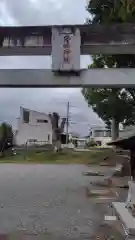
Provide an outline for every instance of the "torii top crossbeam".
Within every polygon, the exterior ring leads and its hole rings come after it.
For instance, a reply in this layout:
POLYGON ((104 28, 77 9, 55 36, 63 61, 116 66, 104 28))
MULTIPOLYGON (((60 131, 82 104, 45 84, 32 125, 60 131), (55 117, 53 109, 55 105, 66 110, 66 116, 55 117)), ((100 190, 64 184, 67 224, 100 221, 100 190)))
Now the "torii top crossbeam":
POLYGON ((81 55, 98 54, 135 54, 135 24, 125 24, 103 25, 98 24, 94 25, 69 25, 47 26, 28 26, 4 27, 0 27, 0 56, 23 55, 51 55, 52 47, 51 40, 52 32, 52 28, 56 27, 57 28, 72 28, 73 30, 77 28, 80 30, 81 42, 81 55))

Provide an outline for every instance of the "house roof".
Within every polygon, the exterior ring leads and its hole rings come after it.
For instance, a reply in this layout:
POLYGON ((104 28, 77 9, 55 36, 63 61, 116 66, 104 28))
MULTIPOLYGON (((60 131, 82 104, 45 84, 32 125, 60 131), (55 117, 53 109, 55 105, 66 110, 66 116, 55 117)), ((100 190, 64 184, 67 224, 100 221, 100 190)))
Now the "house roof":
POLYGON ((80 135, 79 134, 75 132, 74 132, 69 133, 73 136, 71 137, 80 137, 80 135))
POLYGON ((122 132, 121 130, 121 135, 117 140, 113 141, 112 140, 109 144, 108 142, 108 145, 119 145, 124 144, 128 142, 132 143, 130 142, 132 141, 133 142, 135 139, 135 126, 127 126, 122 132))
POLYGON ((19 107, 21 108, 28 111, 35 112, 41 114, 43 114, 49 116, 49 113, 41 112, 36 110, 30 109, 23 107, 19 107))
POLYGON ((109 132, 109 129, 103 126, 93 126, 95 127, 90 127, 90 130, 94 129, 97 130, 101 130, 105 131, 108 130, 109 132))

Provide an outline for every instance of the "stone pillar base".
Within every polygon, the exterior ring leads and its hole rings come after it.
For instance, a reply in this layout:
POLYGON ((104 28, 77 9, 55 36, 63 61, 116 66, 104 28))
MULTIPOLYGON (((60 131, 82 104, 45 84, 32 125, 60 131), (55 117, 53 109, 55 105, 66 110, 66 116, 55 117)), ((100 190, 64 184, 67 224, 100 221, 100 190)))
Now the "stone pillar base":
POLYGON ((129 181, 128 182, 129 188, 128 192, 128 196, 126 202, 126 207, 132 209, 133 210, 135 206, 135 181, 131 181, 133 180, 129 181))

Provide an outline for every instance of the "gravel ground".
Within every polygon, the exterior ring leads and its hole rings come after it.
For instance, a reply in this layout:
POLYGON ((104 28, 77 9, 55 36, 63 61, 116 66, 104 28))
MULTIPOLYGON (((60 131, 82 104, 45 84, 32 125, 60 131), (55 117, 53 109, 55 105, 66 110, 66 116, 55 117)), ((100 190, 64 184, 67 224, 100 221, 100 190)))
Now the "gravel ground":
MULTIPOLYGON (((51 239, 76 239, 80 240, 87 239, 97 239, 94 237, 97 233, 97 229, 100 229, 101 223, 104 223, 104 216, 108 211, 108 204, 98 204, 87 197, 86 190, 89 187, 90 181, 96 181, 98 177, 89 177, 83 176, 83 172, 87 172, 91 169, 83 165, 46 165, 34 164, 30 165, 16 164, 1 164, 0 167, 0 234, 6 236, 9 234, 13 235, 18 233, 29 234, 36 234, 34 235, 29 235, 29 239, 33 239, 38 236, 42 239, 43 235, 47 237, 43 239, 53 240, 51 239)), ((112 175, 113 169, 105 167, 93 167, 91 170, 106 172, 106 176, 112 175)), ((2 235, 1 235, 0 239, 2 239, 2 235)))

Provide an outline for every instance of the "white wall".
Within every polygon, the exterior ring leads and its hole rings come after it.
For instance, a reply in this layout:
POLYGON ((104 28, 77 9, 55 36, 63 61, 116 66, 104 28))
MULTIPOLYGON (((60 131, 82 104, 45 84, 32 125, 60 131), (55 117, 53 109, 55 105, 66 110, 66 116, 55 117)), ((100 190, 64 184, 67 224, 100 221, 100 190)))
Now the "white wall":
POLYGON ((27 140, 31 139, 35 139, 39 141, 48 141, 48 135, 50 136, 49 139, 49 143, 52 143, 52 127, 50 119, 48 115, 48 114, 36 112, 36 111, 29 110, 30 114, 29 120, 29 124, 23 122, 23 110, 21 107, 20 112, 20 119, 18 119, 18 132, 15 138, 15 141, 17 145, 21 145, 26 144, 27 140), (49 122, 45 123, 37 123, 37 119, 47 120, 49 122))
POLYGON ((111 137, 107 137, 103 135, 104 136, 97 136, 95 135, 95 131, 98 130, 105 132, 106 132, 107 129, 103 127, 93 127, 95 128, 91 128, 90 132, 92 132, 92 136, 91 134, 90 139, 92 139, 97 142, 97 141, 101 142, 102 147, 103 146, 107 146, 107 143, 111 141, 111 137))
POLYGON ((111 137, 96 137, 95 136, 94 141, 98 142, 96 141, 100 141, 102 146, 107 146, 107 143, 111 141, 111 137))
POLYGON ((78 142, 78 147, 85 147, 86 145, 86 140, 82 140, 78 139, 77 144, 78 142))
POLYGON ((134 135, 135 135, 135 125, 129 125, 131 126, 127 126, 122 130, 124 131, 120 132, 119 136, 121 137, 119 138, 125 138, 130 137, 134 135))

